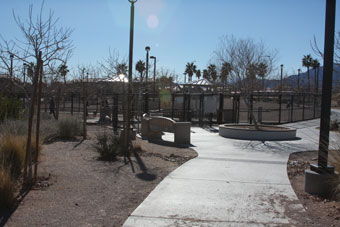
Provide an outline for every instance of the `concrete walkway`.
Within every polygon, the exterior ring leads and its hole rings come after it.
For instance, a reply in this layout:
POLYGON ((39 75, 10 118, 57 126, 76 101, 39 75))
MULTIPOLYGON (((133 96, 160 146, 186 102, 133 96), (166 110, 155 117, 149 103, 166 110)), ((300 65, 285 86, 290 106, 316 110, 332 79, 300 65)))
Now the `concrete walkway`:
MULTIPOLYGON (((305 224, 309 221, 301 219, 305 211, 291 187, 286 170, 286 164, 290 153, 298 151, 313 150, 318 149, 318 132, 319 120, 313 120, 286 125, 298 128, 297 135, 301 140, 278 142, 267 142, 234 140, 220 137, 217 132, 213 132, 199 128, 192 128, 192 140, 193 148, 199 153, 198 157, 189 161, 168 175, 137 208, 125 222, 124 226, 136 226, 140 227, 147 226, 258 226, 296 225, 305 224)), ((172 139, 170 135, 166 135, 165 138, 172 139)))

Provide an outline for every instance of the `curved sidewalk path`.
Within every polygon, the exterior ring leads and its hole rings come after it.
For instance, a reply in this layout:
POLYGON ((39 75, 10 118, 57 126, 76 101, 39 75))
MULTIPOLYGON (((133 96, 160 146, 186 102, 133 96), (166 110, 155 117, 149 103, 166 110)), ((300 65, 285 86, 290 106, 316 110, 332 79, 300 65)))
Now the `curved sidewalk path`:
MULTIPOLYGON (((315 120, 288 124, 287 125, 298 129, 297 134, 301 139, 292 141, 268 142, 234 140, 220 137, 217 132, 213 132, 200 128, 192 127, 192 147, 200 154, 197 158, 190 160, 167 176, 134 211, 123 225, 127 227, 134 226, 138 227, 157 226, 259 226, 305 225, 309 222, 304 217, 305 211, 291 187, 286 171, 287 161, 290 153, 298 151, 313 150, 317 149, 319 132, 316 128, 319 124, 319 119, 315 120)), ((165 135, 163 139, 170 139, 171 135, 165 135)))

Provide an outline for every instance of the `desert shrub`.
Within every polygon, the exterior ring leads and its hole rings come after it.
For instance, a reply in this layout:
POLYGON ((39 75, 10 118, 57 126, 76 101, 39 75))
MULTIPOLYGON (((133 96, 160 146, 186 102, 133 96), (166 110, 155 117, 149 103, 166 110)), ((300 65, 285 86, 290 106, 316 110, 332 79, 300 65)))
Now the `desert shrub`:
POLYGON ((0 168, 0 209, 3 208, 10 208, 13 204, 15 200, 14 196, 15 194, 15 182, 9 173, 4 169, 0 168))
POLYGON ((16 135, 27 135, 28 127, 27 121, 21 120, 12 120, 8 119, 1 123, 0 124, 0 134, 5 135, 11 134, 16 135))
POLYGON ((1 142, 0 149, 0 168, 1 168, 8 171, 12 177, 17 178, 20 174, 24 164, 25 154, 25 148, 26 138, 22 136, 10 135, 5 135, 0 141, 1 142))
POLYGON ((22 108, 22 104, 20 100, 15 98, 11 98, 5 97, 0 96, 0 122, 1 122, 8 118, 17 119, 19 119, 22 115, 23 111, 22 108))
POLYGON ((64 139, 71 139, 76 137, 77 136, 81 135, 81 131, 82 123, 76 118, 65 118, 61 120, 60 120, 58 124, 58 131, 57 133, 59 138, 64 139))
POLYGON ((117 160, 117 156, 121 154, 122 154, 123 148, 123 144, 120 138, 116 136, 112 135, 108 135, 107 133, 102 133, 104 134, 97 135, 97 141, 95 145, 94 146, 95 150, 100 154, 99 160, 109 161, 113 161, 117 160))

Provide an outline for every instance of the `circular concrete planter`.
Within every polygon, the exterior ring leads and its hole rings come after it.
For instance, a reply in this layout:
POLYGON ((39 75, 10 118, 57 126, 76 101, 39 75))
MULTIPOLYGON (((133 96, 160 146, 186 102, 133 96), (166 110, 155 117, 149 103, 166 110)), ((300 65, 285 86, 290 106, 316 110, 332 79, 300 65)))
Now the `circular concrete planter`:
POLYGON ((264 141, 269 140, 273 141, 274 140, 291 140, 296 139, 296 129, 286 127, 276 126, 263 125, 259 125, 259 130, 255 129, 254 125, 244 124, 226 124, 222 125, 219 125, 219 135, 223 137, 235 139, 250 140, 259 140, 264 141))

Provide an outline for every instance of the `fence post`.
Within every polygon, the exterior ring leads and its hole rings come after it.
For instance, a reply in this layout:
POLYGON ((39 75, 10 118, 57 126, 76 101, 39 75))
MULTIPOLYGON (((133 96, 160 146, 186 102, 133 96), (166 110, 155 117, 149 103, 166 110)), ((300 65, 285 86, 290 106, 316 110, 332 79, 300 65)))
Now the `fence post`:
POLYGON ((149 112, 148 105, 148 92, 145 92, 144 95, 144 113, 148 113, 149 112))
POLYGON ((316 96, 317 95, 313 94, 313 99, 314 97, 313 104, 313 119, 317 118, 316 117, 316 96))
POLYGON ((250 94, 250 101, 249 99, 250 103, 248 111, 249 123, 252 124, 253 118, 252 120, 253 112, 253 94, 250 94))
POLYGON ((281 118, 282 104, 282 96, 280 93, 279 98, 279 123, 278 121, 279 125, 281 122, 281 118))
POLYGON ((186 121, 186 93, 183 93, 183 99, 182 114, 182 121, 186 121))
POLYGON ((240 115, 240 96, 237 97, 237 103, 236 101, 237 107, 237 114, 236 117, 237 115, 236 123, 239 123, 240 115))
POLYGON ((200 101, 199 106, 200 104, 199 113, 199 126, 202 127, 203 127, 203 119, 204 107, 203 102, 204 98, 204 94, 200 94, 200 101))
POLYGON ((114 132, 117 132, 118 128, 118 94, 114 94, 113 98, 112 115, 112 125, 114 129, 114 132))
POLYGON ((192 122, 191 121, 191 97, 190 93, 188 94, 187 95, 187 117, 186 121, 192 122))
POLYGON ((172 107, 171 114, 171 118, 174 119, 174 111, 175 105, 174 107, 175 103, 175 95, 173 94, 171 94, 172 98, 172 107))
POLYGON ((75 94, 71 93, 71 115, 73 115, 73 101, 74 95, 75 94))
POLYGON ((78 97, 78 112, 80 113, 81 97, 81 95, 79 92, 78 97))
POLYGON ((262 123, 262 114, 263 108, 262 107, 258 107, 258 122, 261 123, 262 123))
POLYGON ((220 94, 219 101, 219 111, 218 120, 218 124, 222 124, 223 118, 224 101, 224 96, 221 92, 220 94))
POLYGON ((291 103, 290 108, 291 106, 290 115, 290 122, 293 122, 293 117, 294 103, 294 95, 292 95, 291 98, 291 103))
POLYGON ((303 103, 302 116, 302 120, 306 119, 304 118, 305 106, 305 94, 303 94, 303 103))

